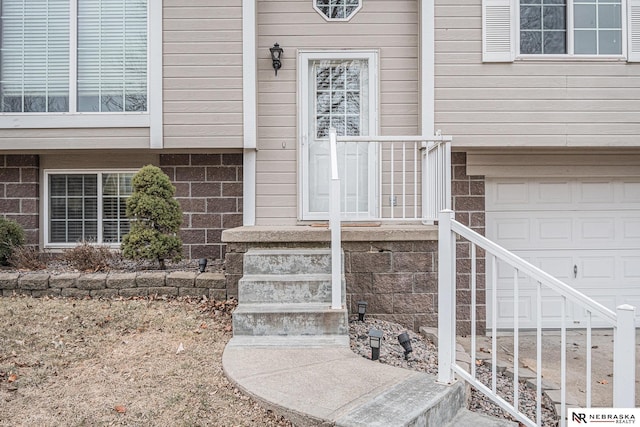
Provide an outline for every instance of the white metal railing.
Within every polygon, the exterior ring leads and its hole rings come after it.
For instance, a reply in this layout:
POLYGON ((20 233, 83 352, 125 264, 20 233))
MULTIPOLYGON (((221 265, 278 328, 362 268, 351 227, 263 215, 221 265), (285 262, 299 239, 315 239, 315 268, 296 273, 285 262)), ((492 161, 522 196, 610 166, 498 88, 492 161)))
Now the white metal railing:
POLYGON ((562 302, 560 335, 561 339, 561 403, 560 426, 566 426, 566 354, 567 350, 566 327, 566 308, 569 301, 587 311, 586 378, 586 407, 591 407, 591 319, 594 315, 614 328, 613 371, 613 406, 621 408, 635 407, 635 307, 622 305, 614 312, 458 222, 454 220, 453 212, 446 210, 439 214, 438 305, 438 382, 453 383, 455 374, 467 381, 526 426, 540 426, 542 422, 541 409, 542 395, 542 289, 548 289, 560 296, 562 302), (536 346, 536 412, 535 421, 519 410, 518 374, 519 370, 518 338, 519 298, 519 282, 522 276, 530 278, 536 285, 536 346), (499 395, 496 383, 497 363, 497 261, 513 270, 513 332, 514 336, 513 369, 514 394, 512 404, 499 395), (459 237, 470 244, 471 358, 469 372, 456 363, 456 245, 459 237), (484 251, 486 263, 492 267, 486 280, 487 291, 491 291, 493 304, 491 318, 487 320, 487 328, 491 330, 492 342, 492 376, 490 388, 476 378, 476 294, 477 288, 476 269, 478 248, 484 251))
POLYGON ((438 134, 432 137, 416 136, 336 136, 336 167, 343 171, 341 175, 341 210, 343 220, 408 221, 435 222, 440 209, 450 209, 451 191, 451 137, 438 134))
POLYGON ((342 268, 341 245, 341 223, 340 194, 341 190, 340 185, 340 180, 338 171, 337 156, 336 131, 332 128, 330 131, 330 148, 331 170, 330 196, 329 207, 329 223, 331 235, 331 254, 332 276, 332 309, 342 309, 342 287, 341 272, 342 268))

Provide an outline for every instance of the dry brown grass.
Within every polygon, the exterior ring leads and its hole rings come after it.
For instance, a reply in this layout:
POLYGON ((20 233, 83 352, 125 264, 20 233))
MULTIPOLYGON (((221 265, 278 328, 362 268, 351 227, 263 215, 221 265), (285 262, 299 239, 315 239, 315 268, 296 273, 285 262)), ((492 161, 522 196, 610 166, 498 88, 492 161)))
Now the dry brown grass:
POLYGON ((187 300, 157 300, 151 299, 111 300, 36 299, 25 297, 7 297, 0 300, 0 426, 100 426, 123 425, 148 426, 276 426, 289 424, 244 396, 227 381, 222 370, 221 359, 224 346, 231 337, 230 304, 187 300), (181 343, 184 350, 176 354, 181 343))

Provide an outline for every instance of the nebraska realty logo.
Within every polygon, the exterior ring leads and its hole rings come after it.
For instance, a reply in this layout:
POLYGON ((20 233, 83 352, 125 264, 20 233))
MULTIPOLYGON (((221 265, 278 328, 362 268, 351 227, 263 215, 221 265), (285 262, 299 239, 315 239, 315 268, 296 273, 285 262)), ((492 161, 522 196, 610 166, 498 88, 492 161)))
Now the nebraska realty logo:
POLYGON ((590 424, 604 425, 611 424, 623 424, 634 425, 640 418, 640 408, 574 408, 568 410, 568 426, 582 426, 590 424))

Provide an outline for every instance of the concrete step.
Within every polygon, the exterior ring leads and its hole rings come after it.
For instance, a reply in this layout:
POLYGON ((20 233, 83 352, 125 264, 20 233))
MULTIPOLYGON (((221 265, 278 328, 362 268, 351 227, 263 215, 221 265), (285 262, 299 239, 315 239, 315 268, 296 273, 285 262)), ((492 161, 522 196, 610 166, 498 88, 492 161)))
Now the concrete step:
POLYGON ((303 335, 297 336, 293 335, 287 336, 274 336, 270 335, 260 336, 235 336, 228 342, 227 347, 264 348, 278 348, 276 347, 288 348, 349 348, 350 344, 350 339, 348 335, 303 335))
POLYGON ((331 258, 329 249, 250 249, 244 254, 243 274, 248 275, 315 274, 331 274, 331 258))
POLYGON ((517 427, 519 423, 497 418, 486 415, 473 412, 466 409, 461 409, 453 420, 445 426, 449 427, 517 427))
POLYGON ((245 335, 262 336, 266 335, 275 336, 333 335, 348 335, 348 315, 346 309, 331 310, 329 304, 323 303, 288 304, 248 304, 240 303, 233 313, 233 326, 234 336, 241 336, 245 335))
POLYGON ((366 403, 356 408, 345 415, 337 419, 335 425, 341 427, 438 426, 448 425, 464 405, 465 398, 463 384, 457 383, 450 387, 435 383, 435 377, 424 374, 411 376, 402 382, 372 398, 366 403))
POLYGON ((241 278, 238 284, 238 299, 243 303, 331 303, 331 278, 330 274, 288 275, 246 275, 241 278))

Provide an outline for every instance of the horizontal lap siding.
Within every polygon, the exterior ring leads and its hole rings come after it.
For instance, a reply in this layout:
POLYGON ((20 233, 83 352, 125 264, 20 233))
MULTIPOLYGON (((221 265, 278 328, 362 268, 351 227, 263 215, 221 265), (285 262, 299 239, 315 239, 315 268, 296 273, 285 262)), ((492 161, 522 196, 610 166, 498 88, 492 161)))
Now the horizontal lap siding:
POLYGON ((66 128, 59 129, 0 129, 0 150, 33 150, 101 148, 144 149, 149 147, 149 128, 76 128, 72 129, 66 128))
POLYGON ((217 0, 213 1, 193 0, 164 0, 164 146, 171 149, 206 148, 242 148, 242 0, 217 0))
POLYGON ((640 66, 623 62, 524 61, 511 63, 482 63, 481 0, 464 0, 453 5, 446 0, 436 0, 436 127, 454 138, 454 146, 467 148, 501 146, 517 147, 640 146, 637 136, 640 132, 640 66))
POLYGON ((418 131, 419 118, 418 65, 419 23, 418 2, 414 0, 362 0, 362 9, 348 22, 328 22, 314 10, 312 0, 292 0, 284 1, 258 0, 258 132, 256 216, 258 225, 283 225, 296 223, 298 208, 297 168, 298 164, 297 117, 297 103, 298 77, 296 50, 301 49, 379 49, 379 113, 380 135, 415 135, 418 131), (268 50, 276 41, 283 49, 283 67, 275 77, 268 50))

